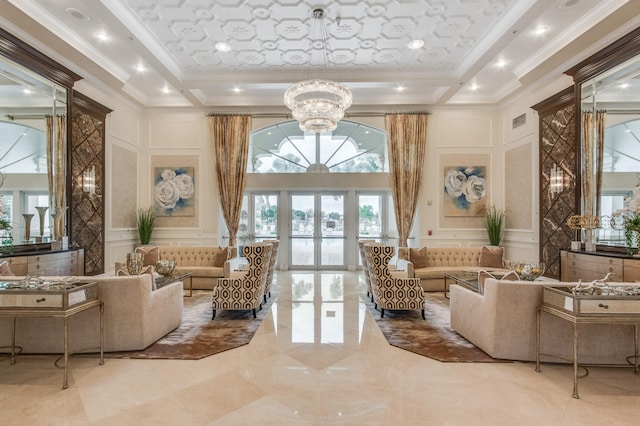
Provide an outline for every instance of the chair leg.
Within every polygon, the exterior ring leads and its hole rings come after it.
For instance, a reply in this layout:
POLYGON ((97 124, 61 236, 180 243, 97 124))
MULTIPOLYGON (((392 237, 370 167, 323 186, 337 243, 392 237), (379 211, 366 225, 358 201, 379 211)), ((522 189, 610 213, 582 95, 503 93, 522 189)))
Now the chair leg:
POLYGON ((423 321, 424 320, 426 320, 424 307, 421 311, 423 321))
POLYGON ((377 303, 374 303, 374 309, 377 310, 378 308, 377 303))
POLYGON ((381 318, 385 317, 384 316, 384 310, 385 309, 381 308, 381 318))
POLYGON ((214 320, 216 315, 216 311, 214 308, 212 315, 212 320, 214 320))
POLYGON ((267 303, 267 295, 266 294, 262 297, 264 297, 264 303, 267 303))
POLYGON ((270 297, 271 297, 271 293, 269 290, 268 295, 270 297))
POLYGON ((253 315, 254 319, 257 318, 256 311, 255 307, 253 310, 253 315))
POLYGON ((260 303, 259 308, 259 310, 262 310, 262 303, 260 303))

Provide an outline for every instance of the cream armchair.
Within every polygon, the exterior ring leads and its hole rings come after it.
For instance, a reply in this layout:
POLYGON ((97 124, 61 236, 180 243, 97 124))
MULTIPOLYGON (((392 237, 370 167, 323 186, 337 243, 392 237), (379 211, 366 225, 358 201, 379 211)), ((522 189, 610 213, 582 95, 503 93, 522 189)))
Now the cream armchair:
POLYGON ((365 248, 371 281, 371 288, 375 302, 381 311, 381 317, 384 317, 384 309, 399 310, 420 310, 423 319, 425 319, 423 290, 420 284, 420 279, 414 278, 399 277, 397 273, 392 275, 388 265, 394 254, 395 248, 391 246, 369 244, 365 244, 365 248))
POLYGON ((247 269, 243 270, 244 275, 240 277, 224 278, 219 278, 213 289, 212 302, 212 320, 215 319, 217 310, 253 310, 253 315, 256 319, 256 309, 261 307, 264 294, 272 248, 271 243, 260 243, 243 247, 243 255, 248 260, 248 265, 247 269))

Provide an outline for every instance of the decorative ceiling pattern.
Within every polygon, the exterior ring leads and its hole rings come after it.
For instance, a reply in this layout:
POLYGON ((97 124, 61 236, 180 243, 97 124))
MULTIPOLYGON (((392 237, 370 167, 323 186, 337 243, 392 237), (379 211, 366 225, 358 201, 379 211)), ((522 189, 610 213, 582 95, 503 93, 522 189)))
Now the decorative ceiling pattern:
POLYGON ((314 2, 283 0, 0 0, 0 24, 45 48, 45 52, 86 78, 101 82, 139 104, 148 107, 203 107, 210 111, 263 112, 286 112, 282 94, 291 83, 316 76, 344 82, 355 95, 351 111, 392 111, 396 108, 418 110, 439 104, 495 104, 520 91, 527 90, 549 75, 562 79, 562 72, 640 24, 640 0, 319 0, 314 2), (323 9, 325 16, 320 24, 312 12, 317 8, 323 9), (613 14, 618 14, 614 26, 603 22, 613 14), (322 35, 326 30, 326 55, 322 35), (576 39, 582 47, 575 49, 576 39), (51 43, 52 36, 61 39, 51 43))
POLYGON ((153 2, 142 0, 127 0, 126 3, 147 32, 151 33, 177 64, 181 64, 188 73, 219 72, 220 68, 232 70, 242 70, 253 67, 279 70, 324 65, 322 22, 326 28, 329 63, 339 68, 364 69, 371 67, 407 70, 446 71, 455 69, 490 31, 497 26, 507 10, 515 4, 516 0, 482 0, 478 1, 450 0, 445 3, 423 0, 397 2, 363 1, 333 1, 326 6, 324 20, 313 19, 313 8, 308 3, 277 0, 266 6, 263 0, 205 2, 197 0, 153 2), (408 48, 407 44, 416 38, 424 41, 424 48, 417 51, 408 48), (215 46, 216 42, 226 42, 231 48, 231 52, 217 52, 215 46))

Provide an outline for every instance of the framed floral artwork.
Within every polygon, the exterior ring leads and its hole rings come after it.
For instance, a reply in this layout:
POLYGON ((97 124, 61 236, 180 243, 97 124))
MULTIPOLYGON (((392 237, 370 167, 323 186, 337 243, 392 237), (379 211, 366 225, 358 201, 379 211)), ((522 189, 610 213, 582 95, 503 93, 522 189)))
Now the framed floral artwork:
POLYGON ((459 217, 480 216, 485 216, 487 207, 486 198, 486 166, 447 166, 444 170, 444 212, 445 216, 459 217))
POLYGON ((195 216, 195 167, 154 167, 153 177, 154 187, 154 201, 156 216, 161 217, 166 217, 170 216, 189 217, 195 216))

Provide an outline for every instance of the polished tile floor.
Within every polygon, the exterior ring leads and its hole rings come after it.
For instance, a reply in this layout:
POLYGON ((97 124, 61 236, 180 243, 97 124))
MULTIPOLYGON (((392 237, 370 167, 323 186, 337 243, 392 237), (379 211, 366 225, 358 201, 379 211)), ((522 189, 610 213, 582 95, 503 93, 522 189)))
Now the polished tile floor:
POLYGON ((389 346, 358 296, 361 286, 356 272, 306 273, 289 271, 278 274, 278 297, 266 319, 249 345, 197 361, 107 359, 105 365, 99 367, 95 358, 73 358, 70 362, 69 389, 61 390, 62 371, 53 367, 53 357, 21 357, 13 367, 7 358, 0 358, 0 422, 5 425, 246 425, 313 425, 336 424, 361 425, 623 425, 640 424, 640 378, 629 369, 593 368, 586 379, 580 381, 580 400, 571 398, 572 370, 570 366, 544 365, 542 373, 536 373, 531 363, 478 364, 442 363, 389 346))

